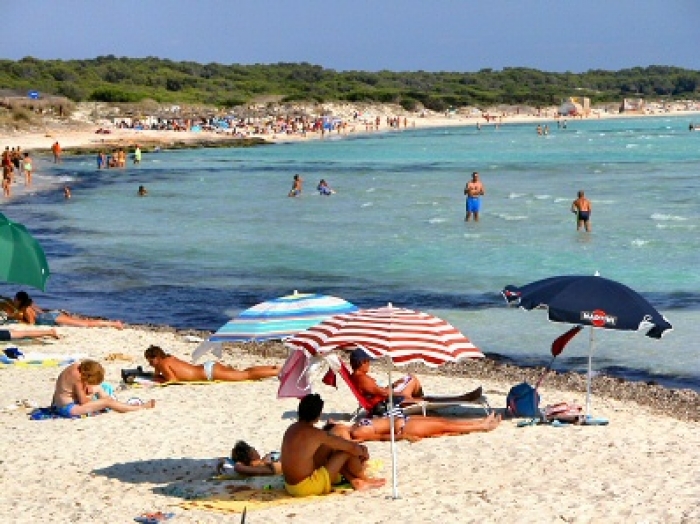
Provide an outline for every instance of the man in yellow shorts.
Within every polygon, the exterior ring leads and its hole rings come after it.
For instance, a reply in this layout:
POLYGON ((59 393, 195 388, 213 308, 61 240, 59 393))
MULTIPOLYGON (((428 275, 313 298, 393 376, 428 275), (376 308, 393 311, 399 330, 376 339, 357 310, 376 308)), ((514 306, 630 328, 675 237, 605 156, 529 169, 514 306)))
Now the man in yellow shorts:
POLYGON ((308 394, 300 401, 298 411, 299 420, 290 426, 284 434, 281 451, 281 464, 285 482, 285 488, 290 495, 298 497, 329 494, 332 489, 332 484, 340 483, 340 475, 344 476, 357 491, 383 486, 386 479, 377 479, 368 477, 365 472, 365 465, 369 455, 367 447, 332 435, 314 426, 320 419, 324 403, 319 394, 308 394))

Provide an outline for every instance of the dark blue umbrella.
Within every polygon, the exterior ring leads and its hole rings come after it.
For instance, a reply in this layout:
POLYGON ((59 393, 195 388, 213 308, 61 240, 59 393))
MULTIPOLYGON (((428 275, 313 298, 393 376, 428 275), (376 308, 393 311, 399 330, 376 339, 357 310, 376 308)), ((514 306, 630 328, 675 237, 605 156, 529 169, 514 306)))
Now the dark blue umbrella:
MULTIPOLYGON (((646 330, 646 336, 657 339, 661 338, 665 332, 672 329, 672 325, 645 299, 635 291, 621 283, 598 276, 558 276, 536 281, 521 287, 510 285, 505 287, 502 293, 508 303, 517 305, 526 310, 541 308, 548 310, 548 316, 551 321, 606 329, 639 331, 646 330)), ((591 360, 593 349, 593 328, 591 330, 588 370, 588 388, 587 411, 590 407, 591 360)))

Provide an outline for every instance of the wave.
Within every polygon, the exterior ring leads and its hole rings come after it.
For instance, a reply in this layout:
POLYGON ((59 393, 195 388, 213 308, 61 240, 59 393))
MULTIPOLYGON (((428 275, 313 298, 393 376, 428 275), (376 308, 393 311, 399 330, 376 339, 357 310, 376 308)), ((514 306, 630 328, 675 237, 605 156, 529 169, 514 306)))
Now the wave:
POLYGON ((650 216, 651 220, 664 221, 685 221, 689 219, 681 216, 674 215, 664 214, 659 213, 655 213, 650 216))
POLYGON ((525 215, 511 215, 503 213, 500 213, 496 214, 497 217, 507 221, 520 221, 527 220, 529 217, 525 215))

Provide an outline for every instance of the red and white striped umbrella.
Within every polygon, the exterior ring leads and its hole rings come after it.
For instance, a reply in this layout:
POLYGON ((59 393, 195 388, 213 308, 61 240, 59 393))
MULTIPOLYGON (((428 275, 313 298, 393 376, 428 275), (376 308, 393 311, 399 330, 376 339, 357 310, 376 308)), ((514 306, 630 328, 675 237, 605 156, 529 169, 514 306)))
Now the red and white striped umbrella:
POLYGON ((429 366, 434 367, 466 358, 483 358, 484 356, 476 346, 456 328, 444 320, 426 313, 402 308, 395 308, 390 304, 386 307, 359 310, 351 313, 336 315, 286 340, 285 344, 293 349, 304 350, 311 354, 323 353, 338 349, 354 347, 361 347, 373 357, 389 356, 395 365, 421 362, 429 366))

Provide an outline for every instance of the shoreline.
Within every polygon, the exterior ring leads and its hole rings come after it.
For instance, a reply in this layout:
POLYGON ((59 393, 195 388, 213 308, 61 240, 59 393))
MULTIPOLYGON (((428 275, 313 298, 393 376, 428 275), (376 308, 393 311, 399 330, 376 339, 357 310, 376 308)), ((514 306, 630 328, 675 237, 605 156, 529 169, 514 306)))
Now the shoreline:
MULTIPOLYGON (((149 148, 178 149, 245 147, 289 143, 312 140, 322 140, 337 136, 342 138, 423 129, 462 127, 474 127, 480 124, 482 132, 502 126, 533 124, 556 124, 557 120, 573 123, 582 121, 631 119, 680 118, 700 119, 700 111, 680 111, 646 114, 600 112, 584 117, 556 117, 547 113, 543 116, 512 114, 505 114, 496 120, 487 121, 481 116, 466 116, 459 114, 428 114, 423 117, 412 114, 399 116, 407 119, 406 127, 390 128, 385 124, 385 118, 396 114, 392 106, 384 106, 378 114, 382 122, 378 130, 367 130, 364 122, 348 120, 348 129, 340 133, 333 131, 323 135, 318 132, 309 132, 304 136, 297 134, 249 133, 244 136, 231 135, 224 132, 202 131, 196 132, 188 131, 138 130, 117 128, 111 129, 109 135, 95 134, 95 130, 105 128, 95 123, 83 121, 76 127, 76 123, 55 124, 43 130, 21 131, 11 132, 0 130, 0 143, 12 148, 19 146, 24 151, 30 151, 42 156, 51 154, 51 145, 58 140, 65 156, 93 154, 119 147, 131 148, 138 143, 144 152, 149 152, 149 148)), ((348 108, 343 107, 342 115, 352 114, 348 108)))
MULTIPOLYGON (((593 405, 596 398, 604 398, 627 402, 633 402, 657 412, 680 420, 700 422, 700 393, 690 388, 669 388, 651 381, 636 381, 601 374, 593 377, 592 384, 593 405)), ((485 359, 467 359, 455 364, 449 364, 436 369, 421 365, 409 365, 392 369, 405 373, 415 373, 421 376, 441 376, 455 379, 465 377, 498 381, 514 385, 525 380, 534 386, 546 369, 540 366, 524 366, 496 355, 487 354, 485 359)), ((278 341, 265 342, 223 343, 224 354, 233 355, 237 351, 256 356, 272 357, 284 360, 287 355, 287 350, 283 343, 278 341)), ((550 389, 570 391, 586 395, 586 374, 572 371, 562 372, 551 370, 544 379, 542 388, 546 390, 550 389)), ((124 327, 156 333, 173 333, 179 336, 193 336, 205 339, 213 333, 196 329, 182 329, 164 325, 135 324, 124 327)), ((385 372, 388 368, 385 363, 377 362, 372 368, 385 372)))

